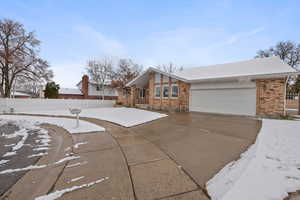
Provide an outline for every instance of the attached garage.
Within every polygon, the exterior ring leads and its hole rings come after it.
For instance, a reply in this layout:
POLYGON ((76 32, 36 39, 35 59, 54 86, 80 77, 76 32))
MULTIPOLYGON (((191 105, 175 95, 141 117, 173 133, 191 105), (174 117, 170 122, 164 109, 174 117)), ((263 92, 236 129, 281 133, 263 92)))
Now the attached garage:
POLYGON ((195 89, 191 90, 190 95, 190 111, 206 112, 215 113, 231 114, 244 115, 256 115, 256 87, 252 88, 238 88, 206 89, 195 89))
POLYGON ((234 81, 228 81, 226 82, 218 81, 210 83, 205 82, 201 83, 197 83, 191 84, 190 93, 189 111, 193 111, 201 112, 218 113, 228 114, 247 115, 256 115, 256 85, 254 81, 240 81, 237 79, 234 81))

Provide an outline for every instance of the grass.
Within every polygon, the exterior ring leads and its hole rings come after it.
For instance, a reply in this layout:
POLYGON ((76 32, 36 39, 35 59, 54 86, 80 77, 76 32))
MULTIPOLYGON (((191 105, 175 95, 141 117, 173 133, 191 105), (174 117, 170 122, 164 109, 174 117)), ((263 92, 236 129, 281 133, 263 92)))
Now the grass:
POLYGON ((283 116, 280 116, 280 119, 283 120, 295 120, 295 118, 291 116, 287 115, 283 116))

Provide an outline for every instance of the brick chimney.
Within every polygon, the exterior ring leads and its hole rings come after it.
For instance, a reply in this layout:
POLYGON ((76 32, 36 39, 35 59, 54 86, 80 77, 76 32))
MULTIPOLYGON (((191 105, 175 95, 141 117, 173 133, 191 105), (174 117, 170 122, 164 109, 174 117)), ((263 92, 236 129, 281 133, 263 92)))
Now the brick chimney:
POLYGON ((82 78, 82 92, 85 99, 88 98, 88 94, 89 84, 89 77, 86 75, 85 74, 82 78))

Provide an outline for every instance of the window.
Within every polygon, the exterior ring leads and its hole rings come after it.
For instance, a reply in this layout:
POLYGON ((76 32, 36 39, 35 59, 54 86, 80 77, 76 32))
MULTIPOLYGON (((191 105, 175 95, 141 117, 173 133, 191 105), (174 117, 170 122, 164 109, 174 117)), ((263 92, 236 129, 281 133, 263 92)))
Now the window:
POLYGON ((145 96, 145 88, 140 88, 139 91, 139 96, 140 98, 144 98, 145 96))
POLYGON ((169 82, 169 77, 164 75, 163 76, 163 81, 164 83, 169 82))
POLYGON ((171 78, 171 82, 177 82, 177 80, 173 78, 171 78))
POLYGON ((100 86, 98 84, 96 87, 96 91, 100 91, 100 86))
POLYGON ((161 81, 161 75, 159 73, 155 73, 155 83, 160 83, 161 81))
POLYGON ((159 86, 155 86, 155 97, 160 97, 161 95, 161 87, 159 86))
POLYGON ((169 85, 163 85, 163 97, 165 98, 169 97, 169 85))
POLYGON ((123 90, 123 97, 126 98, 127 98, 128 95, 127 90, 123 90))
POLYGON ((172 89, 172 95, 170 96, 174 97, 178 97, 178 85, 174 84, 173 83, 171 87, 172 89))

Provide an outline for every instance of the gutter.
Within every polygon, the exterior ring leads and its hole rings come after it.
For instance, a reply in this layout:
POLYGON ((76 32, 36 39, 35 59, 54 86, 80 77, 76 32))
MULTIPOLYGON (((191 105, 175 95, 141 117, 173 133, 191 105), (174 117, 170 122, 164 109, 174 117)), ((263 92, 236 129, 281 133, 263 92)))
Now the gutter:
POLYGON ((195 79, 187 80, 186 82, 190 83, 201 82, 211 81, 220 80, 230 80, 239 78, 248 77, 251 79, 259 79, 268 78, 272 78, 279 77, 277 78, 293 75, 299 75, 300 73, 300 72, 288 72, 286 73, 277 73, 269 74, 253 75, 249 75, 233 76, 223 77, 211 78, 199 79, 195 79))

